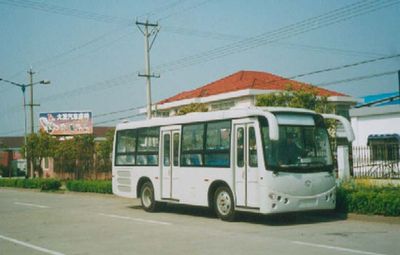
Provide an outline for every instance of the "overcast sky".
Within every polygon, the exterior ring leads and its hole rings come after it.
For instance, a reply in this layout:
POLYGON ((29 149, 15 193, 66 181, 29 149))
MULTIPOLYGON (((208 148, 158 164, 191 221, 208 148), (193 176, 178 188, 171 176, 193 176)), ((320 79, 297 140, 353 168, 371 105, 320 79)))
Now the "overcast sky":
MULTIPOLYGON (((136 114, 138 110, 127 110, 146 105, 145 79, 136 77, 144 68, 144 49, 143 36, 134 23, 146 20, 159 23, 160 31, 151 49, 151 64, 154 71, 162 76, 153 80, 152 97, 155 102, 183 91, 195 88, 241 70, 263 71, 286 77, 400 54, 400 0, 367 1, 267 0, 151 0, 144 1, 110 0, 35 0, 0 0, 0 78, 19 83, 28 83, 27 71, 31 65, 35 72, 34 81, 51 80, 51 86, 35 85, 34 90, 35 103, 40 103, 41 107, 35 107, 35 123, 40 112, 89 110, 93 111, 95 125, 112 126, 118 121, 114 119, 136 114)), ((371 94, 397 91, 399 85, 396 71, 400 69, 400 57, 394 57, 333 71, 304 76, 298 80, 359 97, 371 94), (358 80, 332 84, 332 82, 354 78, 358 80)), ((14 136, 23 134, 23 119, 22 94, 19 88, 0 81, 0 136, 14 136)))

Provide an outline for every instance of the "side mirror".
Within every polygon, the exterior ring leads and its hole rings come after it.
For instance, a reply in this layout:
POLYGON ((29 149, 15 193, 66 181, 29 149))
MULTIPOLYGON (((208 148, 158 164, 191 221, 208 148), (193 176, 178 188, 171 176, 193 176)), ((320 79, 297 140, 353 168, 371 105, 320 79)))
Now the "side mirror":
POLYGON ((269 129, 269 136, 270 140, 274 141, 278 141, 279 139, 279 128, 278 121, 275 115, 269 112, 263 112, 264 115, 268 121, 269 129))

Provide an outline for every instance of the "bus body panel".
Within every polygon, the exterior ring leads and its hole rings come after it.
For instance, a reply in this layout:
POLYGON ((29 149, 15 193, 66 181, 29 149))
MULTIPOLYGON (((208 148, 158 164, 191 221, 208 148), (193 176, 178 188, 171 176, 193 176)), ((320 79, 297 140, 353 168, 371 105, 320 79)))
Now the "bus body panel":
POLYGON ((295 211, 326 209, 334 209, 336 204, 335 186, 336 188, 335 178, 333 174, 326 172, 297 174, 291 173, 280 173, 276 175, 271 171, 267 171, 266 185, 264 191, 263 197, 266 201, 265 205, 262 209, 261 213, 273 213, 295 211))
MULTIPOLYGON (((246 110, 241 109, 238 114, 228 111, 221 113, 189 114, 189 118, 181 117, 166 118, 165 123, 161 119, 121 124, 117 126, 114 142, 115 151, 117 132, 121 130, 144 128, 156 126, 160 128, 158 160, 158 166, 119 166, 115 165, 116 152, 113 153, 113 193, 119 196, 131 198, 138 198, 138 183, 141 178, 147 178, 153 183, 155 200, 201 206, 209 206, 209 194, 210 186, 216 181, 223 181, 231 189, 235 202, 235 209, 240 210, 250 210, 265 214, 295 211, 326 209, 335 209, 335 176, 329 171, 321 172, 300 173, 290 172, 276 172, 269 170, 265 164, 263 138, 261 130, 261 122, 258 116, 264 117, 259 110, 248 110, 250 116, 246 116, 246 110), (229 166, 223 167, 189 166, 181 166, 182 140, 183 125, 194 123, 211 122, 218 120, 231 120, 229 166), (169 133, 173 135, 179 133, 179 164, 163 165, 165 148, 163 135, 169 133), (245 136, 243 147, 244 166, 238 166, 238 128, 243 128, 245 136), (257 165, 250 166, 251 154, 255 147, 257 165), (256 144, 252 144, 249 137, 252 127, 256 144), (170 177, 168 170, 171 165, 170 177), (189 121, 192 116, 194 121, 189 121), (205 116, 204 120, 200 116, 205 116), (175 123, 174 120, 180 121, 175 123)), ((310 111, 304 110, 283 109, 290 112, 301 114, 316 114, 310 111)), ((170 152, 170 160, 174 159, 174 152, 170 152)), ((171 141, 170 151, 175 150, 171 141)), ((277 125, 271 125, 269 129, 275 129, 277 125)), ((276 134, 278 130, 270 131, 270 134, 276 134)))

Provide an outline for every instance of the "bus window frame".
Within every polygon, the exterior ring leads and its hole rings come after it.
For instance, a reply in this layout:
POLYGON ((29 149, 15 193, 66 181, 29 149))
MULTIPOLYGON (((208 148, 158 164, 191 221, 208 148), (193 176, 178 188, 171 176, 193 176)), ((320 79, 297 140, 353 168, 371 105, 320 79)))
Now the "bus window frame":
POLYGON ((114 156, 115 160, 114 161, 114 166, 122 166, 120 167, 129 166, 138 166, 143 167, 152 166, 152 167, 161 165, 160 164, 160 153, 159 153, 161 141, 160 138, 161 133, 160 131, 161 127, 159 126, 150 126, 152 127, 133 128, 118 130, 116 131, 116 135, 115 140, 116 138, 114 152, 115 150, 114 156), (133 154, 135 163, 133 164, 118 164, 117 161, 117 157, 121 155, 127 155, 129 154, 127 153, 119 153, 117 152, 118 142, 119 140, 118 133, 122 132, 126 132, 127 131, 134 131, 135 133, 135 150, 133 154), (158 129, 158 150, 156 151, 150 151, 142 152, 138 153, 138 143, 139 133, 144 130, 146 130, 147 129, 158 129), (157 163, 158 164, 138 164, 137 158, 138 154, 141 156, 152 155, 156 155, 157 163))
POLYGON ((116 132, 114 154, 114 159, 115 157, 114 164, 116 166, 135 166, 136 164, 136 159, 137 145, 137 141, 138 133, 137 129, 124 129, 122 130, 117 130, 116 132), (125 132, 130 132, 128 131, 134 132, 135 145, 135 149, 133 153, 123 152, 125 153, 118 153, 118 150, 117 150, 119 143, 119 138, 120 138, 119 134, 125 132), (123 156, 126 155, 124 156, 131 155, 134 157, 134 163, 132 164, 118 164, 118 156, 123 156))
POLYGON ((180 167, 193 167, 198 168, 196 167, 215 168, 231 168, 231 150, 232 144, 231 146, 232 132, 232 119, 222 119, 220 120, 216 120, 199 122, 195 122, 181 125, 182 131, 181 130, 180 149, 180 167), (228 141, 229 149, 214 150, 206 149, 207 145, 207 135, 208 125, 211 123, 217 123, 220 122, 229 122, 229 143, 228 141), (199 125, 199 124, 203 125, 203 135, 202 133, 203 142, 202 149, 184 151, 183 143, 184 141, 184 130, 186 126, 195 125, 199 125), (219 166, 207 164, 205 160, 206 154, 212 154, 214 153, 224 153, 228 154, 228 165, 223 165, 219 166), (198 165, 187 165, 183 160, 185 154, 200 154, 201 158, 202 164, 198 165))

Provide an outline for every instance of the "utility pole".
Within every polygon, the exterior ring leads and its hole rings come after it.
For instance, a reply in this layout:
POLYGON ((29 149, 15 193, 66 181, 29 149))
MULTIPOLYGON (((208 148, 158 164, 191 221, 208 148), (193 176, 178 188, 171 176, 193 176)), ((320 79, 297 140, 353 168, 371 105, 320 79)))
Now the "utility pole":
MULTIPOLYGON (((39 106, 39 104, 34 104, 33 97, 33 74, 34 76, 35 72, 34 73, 31 66, 28 72, 29 76, 30 96, 30 104, 29 102, 30 110, 30 117, 31 131, 30 133, 31 135, 35 133, 34 126, 34 106, 39 106)), ((30 155, 29 162, 29 174, 28 176, 32 178, 34 177, 33 160, 31 156, 30 155)), ((35 149, 34 148, 30 148, 31 152, 35 149)))
POLYGON ((34 129, 34 106, 41 106, 38 104, 34 104, 33 97, 33 76, 35 73, 34 71, 33 73, 32 66, 28 72, 29 76, 30 95, 30 104, 29 102, 30 110, 30 116, 31 132, 29 133, 33 134, 35 132, 34 129))
POLYGON ((152 111, 151 92, 151 78, 157 78, 161 77, 159 75, 151 74, 150 69, 150 51, 160 29, 158 23, 150 23, 147 19, 146 22, 142 22, 136 21, 136 24, 144 36, 145 50, 145 74, 138 74, 139 77, 146 77, 147 83, 147 119, 151 119, 152 115, 152 111), (149 42, 151 37, 154 37, 151 39, 151 43, 149 42), (150 26, 151 30, 149 32, 149 28, 150 26))

